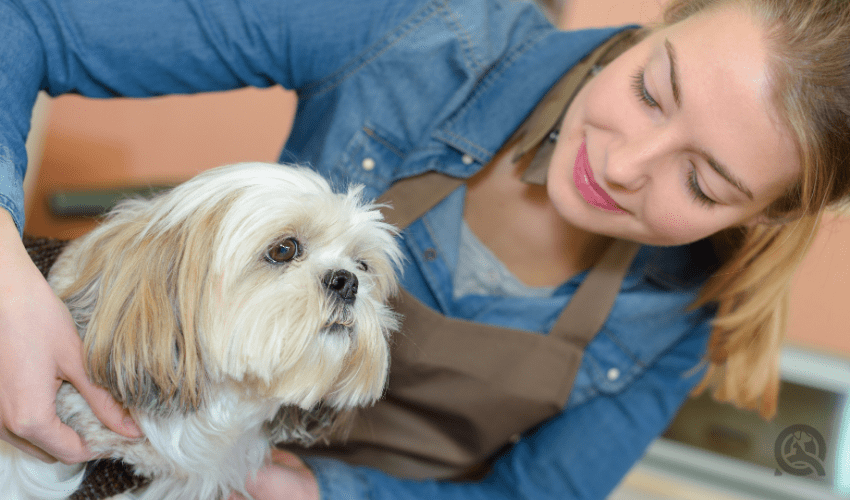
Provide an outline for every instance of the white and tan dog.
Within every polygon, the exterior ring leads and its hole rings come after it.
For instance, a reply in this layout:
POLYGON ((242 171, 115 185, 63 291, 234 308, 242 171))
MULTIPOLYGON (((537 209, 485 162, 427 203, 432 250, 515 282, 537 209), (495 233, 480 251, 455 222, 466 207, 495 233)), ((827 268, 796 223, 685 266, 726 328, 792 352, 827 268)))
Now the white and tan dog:
MULTIPOLYGON (((243 489, 245 477, 262 466, 271 442, 289 441, 307 444, 327 433, 337 413, 372 403, 382 395, 389 362, 388 337, 398 321, 385 302, 396 289, 395 273, 401 257, 391 226, 383 222, 377 207, 364 204, 358 188, 336 195, 321 176, 305 168, 251 163, 213 169, 152 200, 133 200, 122 203, 92 233, 69 244, 51 271, 49 283, 68 306, 84 341, 84 356, 89 376, 129 407, 146 438, 131 441, 102 427, 80 395, 68 383, 62 386, 56 403, 60 418, 81 434, 95 453, 123 460, 153 481, 139 498, 152 499, 214 500, 243 489)), ((45 464, 0 441, 0 494, 4 500, 62 499, 75 491, 84 473, 81 465, 45 464)))

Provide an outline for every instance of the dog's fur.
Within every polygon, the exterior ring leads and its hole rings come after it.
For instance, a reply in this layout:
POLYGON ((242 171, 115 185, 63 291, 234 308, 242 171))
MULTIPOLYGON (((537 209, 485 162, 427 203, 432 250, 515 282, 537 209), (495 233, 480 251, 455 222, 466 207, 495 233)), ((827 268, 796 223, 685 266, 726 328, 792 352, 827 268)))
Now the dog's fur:
MULTIPOLYGON (((271 442, 291 441, 308 444, 328 433, 336 414, 373 402, 382 395, 388 368, 388 337, 398 320, 385 303, 395 289, 400 257, 393 228, 384 222, 377 208, 363 203, 359 187, 336 195, 321 176, 305 168, 253 163, 212 169, 156 198, 122 202, 94 232, 69 244, 52 269, 48 282, 69 307, 84 342, 84 358, 89 376, 129 408, 146 437, 130 441, 102 426, 73 386, 64 383, 56 400, 59 417, 82 435, 96 455, 122 459, 140 474, 154 479, 141 498, 152 499, 215 500, 235 490, 246 496, 243 480, 262 466, 271 442), (298 248, 292 259, 274 263, 295 239, 298 248)), ((58 499, 70 496, 82 479, 82 465, 45 464, 0 441, 0 494, 5 500, 58 499)))

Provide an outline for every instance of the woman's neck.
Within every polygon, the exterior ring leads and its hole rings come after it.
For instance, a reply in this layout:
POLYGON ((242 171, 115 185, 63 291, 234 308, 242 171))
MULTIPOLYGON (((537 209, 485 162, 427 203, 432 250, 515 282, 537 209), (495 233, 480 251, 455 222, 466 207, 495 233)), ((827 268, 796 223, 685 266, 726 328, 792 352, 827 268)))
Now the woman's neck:
POLYGON ((550 203, 545 186, 527 184, 521 180, 521 175, 530 160, 529 154, 514 163, 512 148, 504 148, 478 173, 468 181, 464 217, 473 232, 506 266, 522 282, 530 286, 556 286, 583 270, 593 266, 611 242, 611 238, 586 231, 570 224, 561 217, 550 203))

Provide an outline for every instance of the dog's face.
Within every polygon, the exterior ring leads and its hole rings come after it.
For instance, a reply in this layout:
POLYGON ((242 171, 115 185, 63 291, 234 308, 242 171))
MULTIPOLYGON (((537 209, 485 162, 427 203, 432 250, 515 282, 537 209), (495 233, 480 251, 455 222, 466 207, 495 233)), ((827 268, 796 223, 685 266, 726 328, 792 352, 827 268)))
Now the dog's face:
POLYGON ((243 164, 208 171, 155 200, 124 202, 99 228, 69 249, 57 264, 58 272, 51 280, 83 328, 89 375, 129 406, 155 411, 190 411, 202 406, 205 395, 215 386, 238 384, 254 397, 273 398, 286 405, 310 408, 319 403, 338 409, 369 403, 381 396, 388 368, 388 336, 398 322, 385 303, 396 287, 395 274, 401 257, 392 229, 374 207, 363 205, 358 189, 336 195, 319 175, 306 169, 264 164, 243 164))

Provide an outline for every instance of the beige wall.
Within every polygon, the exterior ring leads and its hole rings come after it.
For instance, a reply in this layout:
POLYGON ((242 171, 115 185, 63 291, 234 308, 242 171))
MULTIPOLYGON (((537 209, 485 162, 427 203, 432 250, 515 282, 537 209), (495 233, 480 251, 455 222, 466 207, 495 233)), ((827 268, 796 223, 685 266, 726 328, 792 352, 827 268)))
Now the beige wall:
MULTIPOLYGON (((28 230, 35 233, 71 237, 91 227, 89 223, 52 219, 46 210, 43 201, 45 195, 55 189, 145 183, 177 182, 211 166, 243 160, 275 160, 289 128, 289 121, 294 105, 291 95, 278 88, 202 96, 172 97, 142 101, 92 101, 72 96, 63 97, 51 103, 42 168, 36 188, 36 202, 30 212, 28 230)), ((814 247, 798 273, 794 287, 789 332, 792 341, 850 355, 850 307, 847 303, 850 286, 850 221, 830 218, 818 235, 814 247)), ((573 0, 565 3, 563 27, 597 26, 635 22, 646 23, 656 18, 662 3, 658 0, 573 0)))

